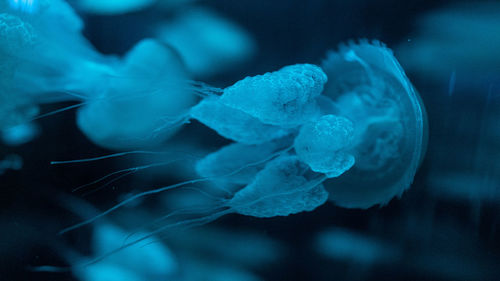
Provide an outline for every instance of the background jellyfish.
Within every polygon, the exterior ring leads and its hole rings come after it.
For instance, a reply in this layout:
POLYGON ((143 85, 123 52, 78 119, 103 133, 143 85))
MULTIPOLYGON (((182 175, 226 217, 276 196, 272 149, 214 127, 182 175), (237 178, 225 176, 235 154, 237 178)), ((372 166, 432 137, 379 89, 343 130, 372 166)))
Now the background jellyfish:
POLYGON ((241 27, 211 10, 200 8, 188 8, 180 12, 170 19, 160 25, 156 29, 157 38, 161 41, 165 42, 174 47, 179 53, 186 64, 188 70, 196 77, 209 77, 218 74, 234 67, 249 59, 254 55, 256 48, 256 44, 250 34, 241 27))
POLYGON ((168 133, 154 138, 147 138, 165 115, 176 113, 192 103, 194 96, 182 93, 187 79, 183 73, 183 67, 175 52, 165 45, 146 40, 140 43, 121 61, 111 57, 106 57, 95 51, 81 34, 83 23, 65 2, 50 1, 39 7, 38 11, 21 18, 14 13, 2 13, 4 41, 2 54, 9 59, 2 63, 2 69, 6 68, 2 88, 2 104, 3 126, 7 127, 28 121, 38 114, 37 107, 38 103, 71 100, 82 102, 72 107, 82 106, 78 113, 77 125, 92 141, 102 146, 115 149, 142 146, 150 146, 169 137, 168 133), (62 23, 55 22, 54 18, 58 18, 62 23), (8 75, 14 76, 7 80, 8 75))
POLYGON ((336 228, 332 229, 328 229, 320 233, 315 237, 314 246, 317 251, 330 258, 352 263, 358 266, 369 266, 380 263, 385 264, 393 262, 400 257, 400 250, 385 241, 371 237, 367 237, 355 232, 340 228, 336 228))
POLYGON ((134 12, 147 8, 152 5, 157 1, 153 0, 143 0, 111 1, 104 1, 82 0, 73 0, 74 3, 77 9, 80 9, 86 13, 94 14, 109 15, 113 15, 134 12))
POLYGON ((36 137, 39 133, 39 127, 33 123, 23 123, 16 126, 10 127, 5 129, 0 132, 3 143, 9 146, 18 146, 26 143, 30 141, 36 137))
POLYGON ((0 162, 0 175, 2 175, 5 171, 10 170, 19 170, 22 168, 23 162, 22 158, 18 155, 14 154, 9 154, 11 155, 6 155, 0 162))
POLYGON ((498 75, 500 63, 498 56, 494 55, 500 44, 500 35, 496 31, 500 25, 500 21, 497 16, 500 10, 500 5, 494 2, 480 1, 474 5, 467 3, 453 3, 442 6, 426 13, 418 18, 416 30, 411 32, 411 42, 403 42, 395 49, 405 68, 441 86, 447 87, 453 74, 462 87, 476 87, 482 83, 486 83, 494 81, 498 75), (439 62, 433 67, 427 67, 435 61, 439 62))
POLYGON ((147 39, 138 43, 115 68, 106 82, 108 85, 102 90, 96 90, 94 96, 89 97, 84 106, 77 111, 77 126, 95 143, 104 147, 118 150, 123 149, 149 147, 159 144, 172 135, 175 130, 165 130, 153 136, 153 132, 164 123, 186 110, 195 101, 195 95, 190 92, 187 76, 182 63, 173 49, 156 41, 147 39))
POLYGON ((1 108, 2 120, 1 125, 3 129, 32 120, 39 113, 38 104, 75 99, 71 92, 79 90, 86 83, 76 79, 84 73, 94 73, 98 70, 92 62, 99 59, 98 55, 89 45, 80 33, 83 24, 67 3, 54 0, 36 4, 37 8, 31 14, 21 9, 10 8, 6 3, 0 4, 0 16, 2 39, 0 54, 2 58, 1 69, 2 73, 1 92, 2 104, 1 108))

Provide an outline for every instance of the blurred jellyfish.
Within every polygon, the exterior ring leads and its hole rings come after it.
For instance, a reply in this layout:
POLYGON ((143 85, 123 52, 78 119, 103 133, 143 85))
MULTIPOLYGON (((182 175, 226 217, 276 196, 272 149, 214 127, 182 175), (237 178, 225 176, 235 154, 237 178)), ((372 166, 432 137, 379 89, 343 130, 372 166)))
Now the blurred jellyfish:
POLYGON ((32 123, 23 123, 16 126, 11 127, 1 130, 1 138, 4 144, 11 146, 18 146, 29 142, 35 138, 39 133, 39 128, 35 124, 31 122, 32 123))
POLYGON ((429 184, 428 192, 437 197, 446 200, 469 201, 473 201, 477 200, 483 202, 499 203, 500 199, 500 180, 494 175, 482 175, 482 173, 467 172, 461 171, 459 172, 435 173, 430 175, 428 180, 429 184))
POLYGON ((427 80, 446 83, 451 76, 456 76, 459 80, 475 83, 497 77, 500 71, 500 59, 497 54, 500 47, 500 34, 498 30, 500 26, 500 19, 498 15, 500 11, 500 4, 496 2, 480 1, 472 4, 465 2, 448 6, 429 12, 421 17, 418 22, 418 30, 410 37, 412 41, 401 43, 396 51, 404 67, 409 71, 418 73, 427 80))
POLYGON ((144 9, 151 6, 155 4, 156 0, 108 0, 104 1, 88 0, 75 0, 75 5, 78 9, 90 14, 109 15, 114 15, 127 13, 134 12, 144 9))
POLYGON ((384 205, 396 196, 400 196, 410 185, 426 151, 427 127, 426 113, 420 98, 390 50, 379 42, 363 41, 340 46, 339 51, 329 53, 322 66, 329 79, 323 94, 333 99, 336 114, 349 119, 353 125, 353 142, 350 146, 350 152, 355 159, 355 165, 340 177, 327 181, 325 185, 330 194, 330 200, 340 206, 352 208, 366 208, 379 204, 384 205))
POLYGON ((103 253, 120 246, 130 234, 116 226, 108 223, 104 223, 96 226, 93 234, 92 247, 93 257, 82 257, 75 258, 76 255, 67 255, 72 256, 71 261, 73 274, 79 279, 83 281, 106 280, 121 280, 125 281, 148 280, 158 280, 167 279, 175 275, 178 269, 176 260, 170 250, 161 243, 152 238, 144 241, 119 253, 103 261, 95 261, 94 257, 98 257, 103 253))
POLYGON ((150 147, 161 143, 175 132, 176 127, 172 127, 157 134, 153 137, 153 132, 164 124, 169 117, 181 114, 194 103, 196 96, 190 92, 188 78, 181 62, 174 51, 165 45, 149 39, 144 39, 128 52, 123 61, 116 63, 114 67, 103 81, 104 85, 85 101, 86 104, 79 109, 77 115, 77 125, 93 142, 103 147, 117 150, 135 148, 150 147))
POLYGON ((178 51, 186 65, 188 70, 197 77, 205 77, 217 74, 226 71, 232 67, 251 58, 254 53, 256 48, 256 44, 251 36, 242 28, 229 20, 206 8, 192 8, 186 10, 175 16, 175 18, 157 27, 157 38, 162 41, 167 43, 172 46, 178 51))
MULTIPOLYGON (((71 265, 70 269, 75 276, 82 281, 107 280, 122 280, 126 281, 145 280, 166 280, 176 275, 179 269, 177 259, 171 251, 165 244, 152 236, 114 255, 110 256, 106 260, 101 260, 101 256, 119 247, 133 235, 145 235, 142 233, 131 233, 123 229, 114 223, 109 221, 102 221, 94 225, 92 233, 91 246, 91 256, 84 256, 75 250, 70 250, 65 246, 60 246, 57 248, 62 249, 62 254, 71 265)), ((68 196, 60 195, 61 204, 84 218, 96 213, 94 207, 78 199, 68 196)), ((64 268, 43 266, 36 268, 39 271, 60 271, 64 268)))
POLYGON ((2 76, 0 83, 0 128, 7 128, 32 120, 38 113, 38 104, 68 100, 81 102, 68 108, 80 107, 77 120, 78 126, 93 142, 104 147, 115 149, 133 148, 151 146, 168 138, 173 132, 165 130, 154 138, 149 138, 152 131, 159 126, 165 115, 174 115, 192 105, 195 95, 186 94, 188 82, 182 65, 175 53, 168 47, 150 40, 142 40, 127 55, 123 60, 112 57, 105 57, 95 51, 81 34, 83 23, 65 2, 54 0, 41 3, 35 13, 24 15, 17 11, 1 6, 0 23, 1 40, 0 55, 3 59, 0 65, 2 76))
POLYGON ((400 255, 399 250, 393 245, 384 241, 346 229, 338 228, 324 230, 318 234, 315 239, 315 245, 316 251, 330 258, 360 265, 370 265, 391 263, 398 259, 400 255))
POLYGON ((0 6, 0 71, 1 75, 0 84, 0 128, 4 129, 30 120, 38 114, 38 104, 42 103, 77 99, 71 92, 80 90, 88 86, 87 82, 92 83, 92 74, 99 73, 99 68, 94 61, 100 61, 99 56, 82 36, 81 31, 83 24, 70 7, 63 1, 53 0, 38 2, 37 9, 32 13, 27 13, 21 9, 13 9, 2 2, 0 6), (88 79, 78 79, 84 77, 88 79))
POLYGON ((8 154, 4 159, 0 160, 0 175, 1 175, 7 170, 19 170, 22 168, 23 164, 23 160, 19 155, 15 154, 8 154))
MULTIPOLYGON (((173 253, 162 243, 153 237, 124 250, 118 254, 109 257, 105 262, 115 264, 132 271, 138 273, 142 276, 146 276, 148 280, 165 278, 176 273, 178 266, 173 253), (144 261, 148 261, 146 264, 144 261)), ((131 234, 110 223, 96 225, 93 235, 93 242, 92 244, 93 254, 97 257, 119 247, 131 234)), ((141 235, 140 232, 134 235, 141 235)))

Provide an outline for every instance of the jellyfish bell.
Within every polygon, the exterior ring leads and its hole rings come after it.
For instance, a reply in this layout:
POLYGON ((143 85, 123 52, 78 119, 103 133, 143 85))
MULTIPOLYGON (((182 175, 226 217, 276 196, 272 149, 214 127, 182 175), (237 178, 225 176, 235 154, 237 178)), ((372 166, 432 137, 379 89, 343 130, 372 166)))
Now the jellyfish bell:
POLYGON ((396 196, 400 196, 411 184, 425 153, 427 137, 427 124, 425 109, 419 96, 390 50, 380 42, 363 41, 340 46, 339 52, 330 52, 321 66, 329 78, 323 94, 331 98, 336 105, 336 113, 351 120, 354 126, 354 140, 351 151, 356 161, 353 167, 340 177, 326 181, 325 186, 330 194, 330 200, 343 207, 354 208, 368 208, 374 205, 384 205, 396 196))

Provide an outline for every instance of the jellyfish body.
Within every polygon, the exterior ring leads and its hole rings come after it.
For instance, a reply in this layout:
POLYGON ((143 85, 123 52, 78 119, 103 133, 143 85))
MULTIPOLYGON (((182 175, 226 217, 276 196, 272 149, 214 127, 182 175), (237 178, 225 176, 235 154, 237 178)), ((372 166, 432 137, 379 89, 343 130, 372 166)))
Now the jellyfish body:
POLYGON ((356 160, 356 164, 341 177, 328 181, 325 185, 330 194, 330 198, 336 205, 352 208, 366 208, 379 204, 384 205, 396 196, 400 196, 411 184, 425 151, 426 137, 426 123, 425 110, 419 96, 390 50, 381 43, 362 41, 358 44, 350 44, 341 46, 338 52, 329 53, 322 66, 329 79, 324 94, 334 100, 339 115, 344 116, 352 121, 354 129, 352 147, 350 151, 356 160))
POLYGON ((19 155, 15 154, 10 154, 5 157, 5 158, 0 160, 0 175, 4 174, 5 171, 10 170, 19 170, 22 168, 23 164, 23 160, 19 155))

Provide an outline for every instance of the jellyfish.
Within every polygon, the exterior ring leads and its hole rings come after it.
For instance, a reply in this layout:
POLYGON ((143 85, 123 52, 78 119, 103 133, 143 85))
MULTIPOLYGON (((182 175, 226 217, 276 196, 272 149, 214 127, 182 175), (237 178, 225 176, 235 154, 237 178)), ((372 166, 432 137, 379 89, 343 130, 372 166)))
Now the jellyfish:
POLYGON ((349 119, 353 125, 353 141, 347 151, 355 158, 355 164, 340 177, 325 182, 325 186, 330 194, 330 200, 339 206, 351 208, 368 208, 374 205, 386 205, 394 196, 400 196, 411 184, 425 153, 427 137, 427 123, 425 110, 421 99, 392 53, 386 46, 377 41, 370 42, 363 40, 358 43, 352 42, 346 45, 341 45, 338 52, 330 52, 322 63, 322 67, 329 79, 323 94, 334 101, 334 113, 349 119))
POLYGON ((452 75, 458 78, 462 85, 474 89, 483 84, 488 84, 497 79, 499 71, 500 60, 497 54, 497 50, 500 46, 500 36, 497 31, 500 26, 500 20, 498 16, 500 12, 500 4, 495 1, 483 1, 475 3, 458 2, 430 11, 419 17, 416 23, 417 28, 411 35, 411 42, 401 42, 396 49, 396 53, 400 58, 402 64, 409 71, 414 72, 429 81, 435 83, 447 82, 452 75), (428 65, 433 64, 437 59, 441 62, 430 69, 428 65))
POLYGON ((397 260, 401 257, 401 250, 396 246, 386 241, 347 229, 337 227, 324 230, 317 234, 314 242, 316 251, 327 257, 337 260, 341 260, 358 265, 363 265, 368 266, 378 264, 389 264, 397 260))
POLYGON ((256 44, 250 34, 240 26, 209 9, 203 8, 190 8, 182 11, 166 22, 156 27, 155 35, 158 40, 167 43, 178 50, 189 71, 197 78, 212 76, 228 70, 249 59, 254 55, 256 48, 256 44))
POLYGON ((341 47, 339 53, 331 53, 321 68, 311 64, 299 64, 286 66, 276 71, 245 78, 224 89, 214 88, 204 84, 190 84, 202 97, 201 101, 186 113, 173 117, 172 121, 166 123, 165 128, 194 118, 234 142, 197 161, 196 168, 199 178, 139 193, 88 219, 62 230, 63 234, 94 222, 135 200, 166 191, 207 182, 220 186, 224 193, 215 195, 198 188, 190 188, 212 199, 213 204, 176 210, 158 219, 154 225, 161 224, 142 237, 131 240, 101 257, 103 259, 159 233, 178 228, 193 227, 209 223, 225 215, 233 213, 260 218, 287 216, 301 212, 311 211, 324 204, 328 198, 340 207, 365 208, 378 204, 383 205, 409 187, 425 151, 425 113, 418 96, 389 50, 379 42, 362 42, 341 47), (263 136, 260 130, 266 130, 263 136))
POLYGON ((23 164, 23 160, 20 155, 14 154, 9 154, 5 156, 5 158, 0 160, 0 175, 4 174, 6 170, 19 170, 22 168, 23 164))
POLYGON ((72 265, 71 270, 74 276, 80 280, 84 281, 105 280, 132 280, 130 281, 167 279, 176 274, 178 270, 178 265, 173 253, 162 243, 153 237, 126 249, 117 254, 110 257, 104 261, 88 264, 80 266, 98 257, 103 253, 120 246, 121 244, 130 234, 113 223, 107 222, 96 225, 93 230, 91 247, 92 251, 92 256, 83 256, 75 252, 67 250, 64 254, 68 260, 72 265))
POLYGON ((113 70, 102 78, 103 86, 85 100, 85 105, 77 110, 77 125, 84 134, 97 145, 114 150, 122 150, 155 146, 161 143, 174 134, 176 127, 163 130, 153 136, 153 132, 165 122, 165 118, 181 114, 194 104, 196 97, 189 89, 188 78, 182 63, 174 50, 166 45, 150 39, 144 39, 137 43, 126 55, 123 60, 115 64, 113 70))
POLYGON ((92 73, 99 72, 97 67, 100 57, 83 37, 81 32, 83 25, 80 19, 65 2, 56 0, 37 2, 36 9, 29 13, 23 9, 15 9, 2 2, 0 6, 0 75, 0 128, 4 129, 30 121, 39 113, 38 105, 43 103, 72 100, 76 99, 74 92, 84 89, 86 81, 91 81, 92 73), (87 76, 89 80, 78 79, 87 76))
POLYGON ((115 15, 128 13, 135 12, 145 9, 154 4, 155 4, 156 0, 128 0, 124 1, 120 0, 97 1, 93 0, 78 0, 75 4, 78 9, 90 14, 107 15, 115 15))
MULTIPOLYGON (((83 281, 106 280, 165 280, 177 275, 179 265, 176 256, 165 244, 156 237, 151 237, 108 258, 101 262, 95 262, 102 254, 118 247, 132 235, 143 235, 143 233, 131 233, 116 223, 110 220, 103 220, 93 226, 90 244, 90 254, 83 254, 61 242, 54 243, 55 248, 59 251, 62 257, 71 265, 67 268, 50 266, 41 266, 32 268, 36 271, 45 272, 58 272, 71 271, 76 278, 83 281)), ((62 207, 68 209, 83 218, 94 215, 98 212, 92 205, 75 197, 62 194, 58 194, 62 207)))
POLYGON ((37 136, 39 132, 39 128, 32 122, 30 123, 23 123, 19 125, 8 128, 0 131, 1 138, 3 143, 9 146, 18 146, 29 142, 37 136))

